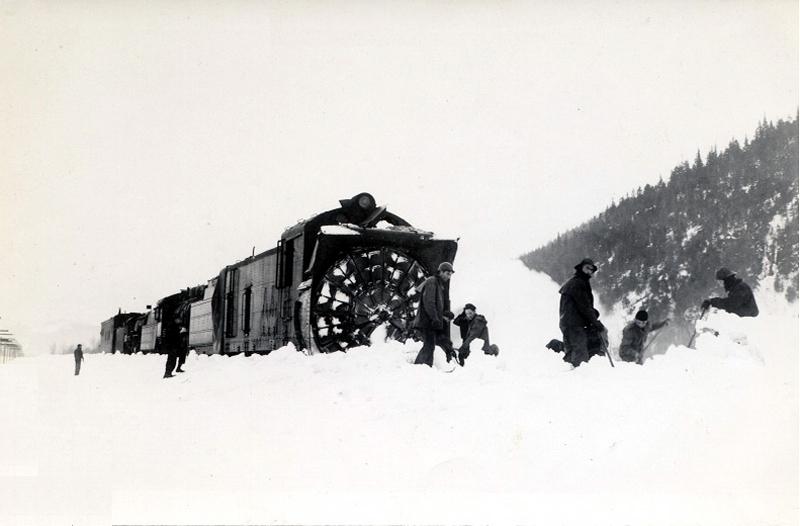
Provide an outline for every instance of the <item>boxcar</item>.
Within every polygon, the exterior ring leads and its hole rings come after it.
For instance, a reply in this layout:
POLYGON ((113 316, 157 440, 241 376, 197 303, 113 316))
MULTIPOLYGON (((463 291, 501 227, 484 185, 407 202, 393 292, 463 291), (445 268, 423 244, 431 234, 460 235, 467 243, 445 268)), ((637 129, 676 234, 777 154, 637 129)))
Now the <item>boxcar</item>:
POLYGON ((101 336, 99 346, 99 352, 107 353, 126 352, 125 343, 127 339, 127 329, 131 321, 133 321, 142 316, 141 313, 122 313, 121 310, 118 314, 101 323, 101 336))

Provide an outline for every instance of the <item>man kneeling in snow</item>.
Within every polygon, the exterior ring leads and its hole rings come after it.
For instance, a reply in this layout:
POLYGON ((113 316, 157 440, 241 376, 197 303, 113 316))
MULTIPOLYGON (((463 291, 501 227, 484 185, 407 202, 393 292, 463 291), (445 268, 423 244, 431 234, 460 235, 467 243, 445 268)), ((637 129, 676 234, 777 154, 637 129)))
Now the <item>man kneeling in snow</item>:
POLYGON ((473 340, 478 339, 483 341, 482 351, 488 355, 498 355, 499 351, 497 345, 491 345, 489 340, 488 325, 486 318, 483 315, 477 314, 475 304, 467 303, 462 312, 452 322, 459 327, 462 340, 462 344, 458 351, 458 362, 462 367, 470 352, 470 345, 473 340))
POLYGON ((643 349, 644 343, 650 331, 660 329, 669 323, 669 319, 659 322, 651 324, 648 320, 648 313, 641 309, 636 315, 634 320, 624 328, 619 353, 620 359, 627 362, 635 362, 641 364, 642 362, 643 349))
POLYGON ((741 317, 758 317, 759 311, 751 288, 727 268, 723 267, 716 272, 716 279, 723 281, 724 288, 727 293, 727 297, 723 298, 717 297, 708 299, 703 302, 701 307, 704 311, 710 306, 735 314, 741 317))
MULTIPOLYGON (((586 329, 586 336, 587 340, 586 344, 588 352, 590 358, 595 355, 604 356, 608 347, 608 330, 604 327, 599 330, 592 328, 586 329)), ((560 340, 555 339, 551 339, 545 347, 557 353, 565 353, 563 360, 570 363, 571 358, 564 343, 560 340)), ((593 309, 594 316, 599 319, 599 311, 593 309)))
POLYGON ((604 325, 599 321, 598 313, 594 308, 594 301, 590 280, 598 268, 591 259, 585 258, 574 266, 575 274, 559 290, 560 297, 559 310, 559 326, 562 332, 565 351, 564 360, 577 367, 584 362, 588 362, 594 354, 604 354, 602 348, 598 351, 590 350, 590 337, 596 342, 602 342, 601 335, 605 329, 604 325))
MULTIPOLYGON (((592 330, 587 330, 587 346, 588 354, 590 358, 596 355, 600 356, 604 356, 608 347, 608 332, 605 328, 600 331, 592 330)), ((555 339, 551 339, 545 347, 557 353, 566 353, 562 358, 565 362, 572 363, 572 357, 562 341, 555 339)))

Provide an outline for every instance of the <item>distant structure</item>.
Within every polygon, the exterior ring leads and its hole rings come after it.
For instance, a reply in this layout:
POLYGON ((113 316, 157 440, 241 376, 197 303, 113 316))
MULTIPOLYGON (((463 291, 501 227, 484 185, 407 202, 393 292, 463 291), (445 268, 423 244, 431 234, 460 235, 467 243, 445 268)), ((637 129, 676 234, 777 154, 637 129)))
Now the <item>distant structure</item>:
POLYGON ((23 356, 22 347, 16 340, 11 332, 5 329, 0 329, 0 363, 6 363, 16 358, 23 356))

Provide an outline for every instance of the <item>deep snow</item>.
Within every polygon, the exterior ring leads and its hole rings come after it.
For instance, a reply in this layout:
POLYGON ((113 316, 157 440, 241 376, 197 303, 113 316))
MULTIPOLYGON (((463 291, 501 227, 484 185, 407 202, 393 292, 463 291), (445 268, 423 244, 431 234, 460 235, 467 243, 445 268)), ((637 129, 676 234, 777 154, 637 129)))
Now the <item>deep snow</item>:
MULTIPOLYGON (((773 301, 760 318, 745 321, 715 312, 705 323, 721 333, 700 332, 696 350, 678 346, 639 365, 596 359, 574 370, 543 345, 557 333, 557 284, 512 260, 487 267, 457 265, 451 294, 454 305, 471 301, 488 317, 493 338, 502 351, 498 359, 474 352, 465 366, 450 373, 409 364, 420 344, 379 343, 346 353, 310 357, 286 347, 266 357, 189 356, 186 374, 164 381, 162 356, 87 355, 80 377, 73 377, 71 355, 24 358, 0 368, 0 425, 0 524, 339 524, 434 523, 788 525, 798 520, 798 368, 797 309, 773 301)), ((614 345, 625 319, 607 320, 614 345)))

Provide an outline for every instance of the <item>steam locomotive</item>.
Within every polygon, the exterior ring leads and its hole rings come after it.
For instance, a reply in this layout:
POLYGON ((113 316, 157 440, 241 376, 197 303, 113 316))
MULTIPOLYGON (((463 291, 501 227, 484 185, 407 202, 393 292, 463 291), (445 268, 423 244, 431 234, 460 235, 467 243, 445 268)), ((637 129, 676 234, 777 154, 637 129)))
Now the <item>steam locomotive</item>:
POLYGON ((377 326, 384 325, 389 338, 404 341, 414 335, 411 325, 419 307, 418 286, 444 261, 453 262, 457 249, 457 240, 438 239, 430 232, 412 227, 407 221, 378 205, 370 193, 359 193, 351 198, 340 200, 339 207, 320 213, 285 230, 274 248, 225 267, 205 284, 187 288, 161 299, 144 313, 119 313, 101 324, 100 350, 104 352, 158 352, 195 350, 207 354, 264 354, 291 343, 309 353, 342 351, 370 343, 370 336, 377 326))

